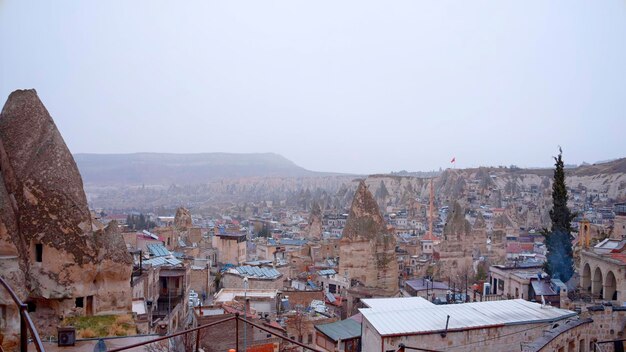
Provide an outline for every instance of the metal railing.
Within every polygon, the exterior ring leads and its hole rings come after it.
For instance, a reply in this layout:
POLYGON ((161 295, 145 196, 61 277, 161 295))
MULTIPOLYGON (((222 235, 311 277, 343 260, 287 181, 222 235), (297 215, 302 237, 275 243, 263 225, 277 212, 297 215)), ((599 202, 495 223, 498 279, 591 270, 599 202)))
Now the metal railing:
POLYGON ((200 348, 200 331, 207 328, 233 320, 235 320, 236 324, 235 332, 234 336, 236 344, 236 351, 240 351, 239 346, 239 322, 243 322, 279 338, 290 342, 300 347, 315 352, 323 352, 323 351, 306 345, 288 337, 279 335, 274 331, 241 317, 238 312, 235 315, 227 318, 175 333, 150 340, 109 350, 108 352, 118 352, 151 344, 195 332, 195 347, 194 351, 198 352, 200 348))
POLYGON ((595 352, 601 352, 609 350, 612 351, 624 351, 624 342, 626 342, 626 339, 618 339, 616 340, 596 341, 593 345, 594 349, 592 350, 595 352), (603 347, 602 345, 608 345, 603 347))
POLYGON ((10 295, 15 304, 19 310, 20 316, 20 352, 28 352, 28 333, 30 330, 31 337, 38 352, 43 352, 45 351, 38 333, 31 318, 28 313, 27 306, 18 298, 16 294, 4 279, 0 276, 0 283, 10 295))

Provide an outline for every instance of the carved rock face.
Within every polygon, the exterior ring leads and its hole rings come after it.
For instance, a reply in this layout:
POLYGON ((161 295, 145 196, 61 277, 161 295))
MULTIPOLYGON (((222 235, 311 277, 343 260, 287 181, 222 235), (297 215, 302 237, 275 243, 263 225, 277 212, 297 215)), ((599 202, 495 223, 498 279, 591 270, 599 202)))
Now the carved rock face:
POLYGON ((69 252, 76 263, 81 264, 94 260, 95 250, 86 233, 91 232, 91 218, 83 188, 82 180, 73 158, 48 112, 38 98, 34 90, 14 91, 9 97, 0 116, 0 138, 4 151, 4 156, 2 165, 4 182, 8 192, 15 199, 16 213, 21 236, 27 245, 34 241, 69 252))
POLYGON ((95 232, 83 187, 82 179, 72 156, 51 117, 34 90, 14 91, 9 97, 0 115, 0 226, 0 243, 2 254, 15 259, 0 261, 0 273, 18 292, 22 300, 59 300, 57 315, 63 315, 74 307, 73 299, 77 297, 95 296, 93 312, 123 310, 130 309, 130 292, 128 285, 132 268, 132 260, 116 224, 95 232), (105 280, 109 284, 105 293, 102 289, 105 280), (115 302, 110 301, 112 296, 116 296, 115 302))

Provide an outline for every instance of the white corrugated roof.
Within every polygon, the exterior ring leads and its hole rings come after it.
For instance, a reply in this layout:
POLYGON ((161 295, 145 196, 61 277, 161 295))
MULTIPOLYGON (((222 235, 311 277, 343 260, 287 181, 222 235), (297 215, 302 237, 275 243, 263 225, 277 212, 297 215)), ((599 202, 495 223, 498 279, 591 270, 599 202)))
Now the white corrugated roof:
POLYGON ((387 310, 396 310, 409 309, 431 307, 435 306, 434 304, 425 299, 421 297, 402 297, 400 298, 381 298, 361 299, 361 302, 370 308, 372 308, 380 311, 387 310))
POLYGON ((383 309, 369 308, 359 309, 363 315, 381 335, 423 333, 441 331, 445 329, 447 316, 450 315, 449 330, 460 330, 478 327, 498 325, 511 325, 529 323, 538 323, 555 321, 577 315, 575 312, 552 307, 544 307, 540 304, 519 299, 509 300, 446 305, 434 305, 430 307, 386 309, 383 304, 383 309))

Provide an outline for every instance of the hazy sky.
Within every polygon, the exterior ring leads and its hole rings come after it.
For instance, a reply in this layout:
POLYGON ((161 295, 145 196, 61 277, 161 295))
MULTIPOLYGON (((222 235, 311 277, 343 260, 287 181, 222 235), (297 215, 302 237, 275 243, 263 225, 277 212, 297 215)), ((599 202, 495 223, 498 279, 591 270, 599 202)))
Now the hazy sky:
POLYGON ((0 93, 2 104, 10 92, 19 88, 35 88, 55 120, 72 152, 118 153, 137 152, 276 152, 311 170, 365 173, 446 168, 454 155, 458 167, 493 165, 548 166, 559 145, 563 146, 566 163, 592 162, 626 155, 626 1, 337 1, 46 1, 0 0, 0 93))

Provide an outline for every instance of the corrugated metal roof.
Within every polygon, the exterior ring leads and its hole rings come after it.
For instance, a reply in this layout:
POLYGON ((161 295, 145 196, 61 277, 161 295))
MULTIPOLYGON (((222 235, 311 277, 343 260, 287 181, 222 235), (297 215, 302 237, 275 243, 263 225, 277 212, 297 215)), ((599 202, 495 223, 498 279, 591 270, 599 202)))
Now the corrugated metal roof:
POLYGON ((320 270, 318 271, 318 275, 323 275, 321 276, 330 275, 335 275, 336 273, 337 272, 333 269, 323 269, 325 270, 320 270))
POLYGON ((449 288, 446 282, 431 281, 427 279, 416 279, 412 280, 408 280, 404 283, 409 286, 416 291, 425 290, 429 289, 430 290, 434 289, 445 290, 449 289, 449 288))
POLYGON ((176 266, 183 263, 179 260, 174 258, 159 257, 155 257, 148 260, 143 261, 143 263, 148 265, 157 266, 167 265, 176 266))
POLYGON ((361 299, 361 302, 370 308, 381 310, 389 310, 408 309, 429 307, 433 307, 435 305, 427 300, 421 297, 400 297, 398 298, 383 298, 361 299))
POLYGON ((238 273, 245 276, 257 278, 278 278, 282 274, 273 268, 269 268, 249 266, 240 266, 235 268, 238 273))
POLYGON ((405 305, 404 309, 384 309, 367 308, 359 310, 363 315, 381 335, 403 334, 437 332, 445 329, 447 316, 450 315, 449 330, 462 330, 470 328, 500 325, 511 325, 550 322, 574 316, 575 312, 552 307, 544 307, 540 304, 518 299, 509 300, 446 305, 437 305, 427 308, 423 307, 411 308, 405 305))
POLYGON ((171 254, 162 244, 148 244, 147 247, 150 254, 156 257, 167 256, 171 254))
POLYGON ((334 341, 356 338, 361 336, 361 325, 356 321, 352 319, 347 319, 345 320, 339 321, 328 324, 316 325, 315 328, 334 341))
POLYGON ((535 295, 539 296, 543 295, 546 296, 557 295, 557 292, 554 290, 549 282, 545 280, 537 281, 539 280, 534 280, 530 282, 535 293, 535 295))

